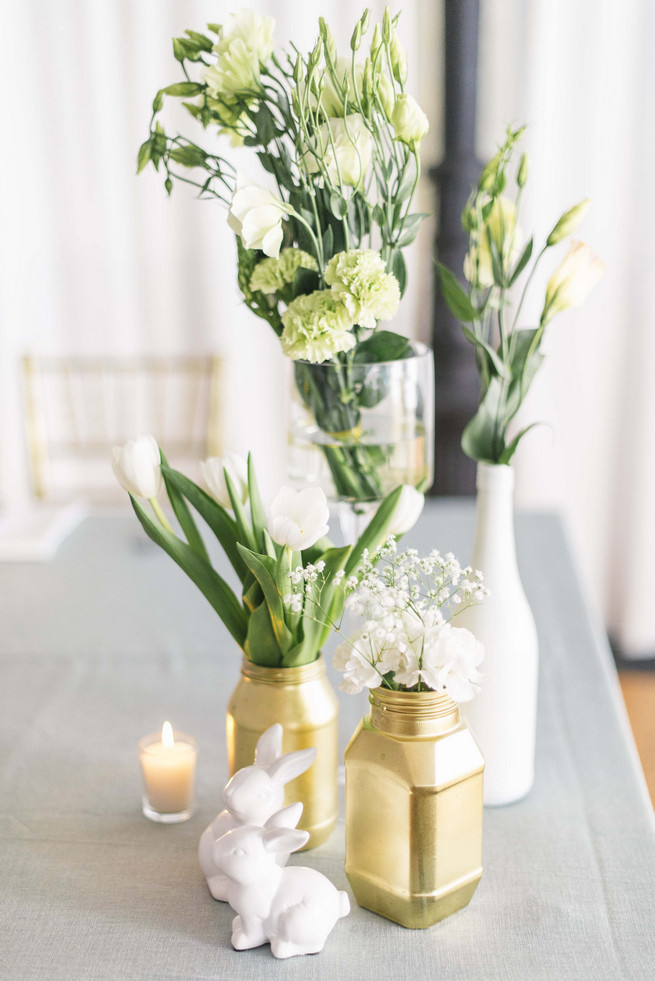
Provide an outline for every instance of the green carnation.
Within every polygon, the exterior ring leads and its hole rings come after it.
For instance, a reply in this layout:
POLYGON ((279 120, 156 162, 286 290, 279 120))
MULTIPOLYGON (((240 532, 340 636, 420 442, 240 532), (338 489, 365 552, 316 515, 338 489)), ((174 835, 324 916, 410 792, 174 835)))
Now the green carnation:
POLYGON ((258 263, 253 272, 250 281, 251 290, 268 294, 274 294, 295 281, 296 271, 300 268, 316 271, 318 267, 315 258, 300 249, 288 248, 281 251, 278 258, 268 258, 258 263))
POLYGON ((336 353, 348 350, 355 345, 355 338, 351 330, 354 323, 345 305, 329 290, 319 290, 309 294, 302 294, 292 301, 282 317, 284 328, 281 338, 282 348, 285 354, 294 360, 304 360, 316 363, 321 363, 329 359, 336 353))
POLYGON ((345 305, 354 323, 369 329, 375 329, 378 320, 391 320, 396 313, 400 300, 400 291, 398 282, 395 276, 387 272, 379 252, 364 249, 341 252, 331 258, 325 270, 325 282, 331 287, 332 291, 345 305))

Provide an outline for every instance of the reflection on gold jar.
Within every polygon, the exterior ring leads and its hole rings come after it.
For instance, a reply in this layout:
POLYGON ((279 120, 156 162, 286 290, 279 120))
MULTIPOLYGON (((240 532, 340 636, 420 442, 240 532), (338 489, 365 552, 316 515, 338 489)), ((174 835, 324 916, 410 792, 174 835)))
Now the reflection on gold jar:
POLYGON ((465 721, 461 720, 457 706, 447 695, 431 692, 398 692, 379 688, 370 693, 371 713, 359 726, 346 749, 346 872, 358 904, 407 927, 423 929, 467 905, 481 878, 483 757, 465 721))
POLYGON ((309 832, 310 838, 306 848, 313 848, 327 839, 335 825, 338 813, 337 767, 338 759, 338 702, 325 672, 325 662, 321 658, 309 664, 290 668, 274 668, 256 665, 245 659, 242 664, 241 677, 229 701, 227 715, 227 741, 230 775, 253 762, 257 741, 263 732, 276 722, 283 726, 283 753, 313 747, 317 749, 316 761, 306 772, 287 784, 285 791, 285 805, 297 801, 303 802, 303 813, 298 827, 309 832))

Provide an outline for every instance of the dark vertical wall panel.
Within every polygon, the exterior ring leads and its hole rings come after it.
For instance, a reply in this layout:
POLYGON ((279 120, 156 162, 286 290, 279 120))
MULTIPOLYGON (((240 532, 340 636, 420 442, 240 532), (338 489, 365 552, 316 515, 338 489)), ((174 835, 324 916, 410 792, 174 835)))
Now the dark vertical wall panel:
MULTIPOLYGON (((438 259, 458 274, 462 269, 468 240, 461 226, 461 214, 473 185, 478 178, 480 165, 475 154, 479 12, 479 0, 445 0, 445 158, 435 173, 439 194, 439 224, 437 236, 438 259)), ((460 445, 461 432, 477 406, 479 384, 472 348, 464 338, 459 325, 446 306, 437 285, 435 292, 433 335, 436 385, 435 478, 432 493, 440 495, 461 495, 474 493, 475 464, 464 455, 460 445)))

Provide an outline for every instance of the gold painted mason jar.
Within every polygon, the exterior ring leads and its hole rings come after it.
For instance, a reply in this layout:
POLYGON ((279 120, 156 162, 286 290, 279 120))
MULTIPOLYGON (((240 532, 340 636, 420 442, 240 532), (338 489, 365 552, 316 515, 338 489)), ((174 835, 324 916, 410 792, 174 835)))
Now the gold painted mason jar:
POLYGON ((310 836, 306 849, 315 847, 327 839, 335 825, 338 814, 337 766, 338 760, 338 702, 327 676, 323 659, 297 667, 281 668, 256 665, 244 658, 241 668, 241 677, 229 701, 227 713, 227 744, 230 775, 253 762, 257 741, 264 731, 276 722, 283 726, 283 753, 316 746, 317 753, 314 765, 285 787, 285 805, 297 801, 303 802, 303 812, 298 827, 309 832, 310 836))
POLYGON ((458 707, 448 695, 430 691, 417 693, 377 688, 370 693, 371 714, 360 723, 346 750, 346 872, 358 904, 409 928, 426 928, 468 904, 482 875, 483 757, 465 721, 460 719, 458 707))

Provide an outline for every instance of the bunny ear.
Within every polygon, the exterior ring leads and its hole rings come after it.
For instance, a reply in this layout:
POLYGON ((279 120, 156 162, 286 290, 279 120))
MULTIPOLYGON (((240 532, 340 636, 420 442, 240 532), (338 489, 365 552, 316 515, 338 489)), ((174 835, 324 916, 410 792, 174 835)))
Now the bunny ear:
POLYGON ((255 758, 255 764, 264 768, 270 767, 274 762, 280 758, 282 751, 282 745, 283 729, 280 723, 276 723, 270 727, 262 734, 257 743, 255 758))
POLYGON ((288 753, 283 756, 267 768, 270 777, 274 780, 282 784, 286 784, 307 770, 314 762, 316 755, 316 748, 313 747, 288 753))
POLYGON ((300 830, 280 828, 265 828, 262 833, 263 844, 266 851, 275 853, 282 852, 292 852, 304 846, 309 839, 309 832, 300 830))
POLYGON ((295 829, 299 821, 302 814, 303 806, 302 802, 296 802, 283 808, 272 815, 265 823, 265 828, 278 828, 295 829))

